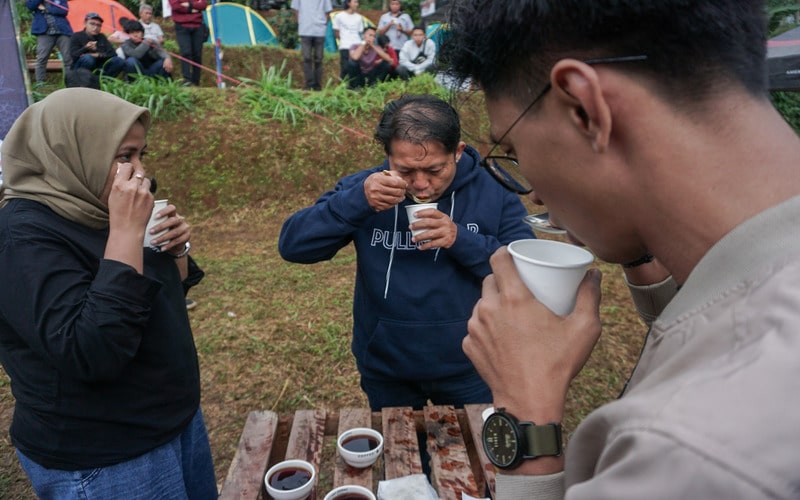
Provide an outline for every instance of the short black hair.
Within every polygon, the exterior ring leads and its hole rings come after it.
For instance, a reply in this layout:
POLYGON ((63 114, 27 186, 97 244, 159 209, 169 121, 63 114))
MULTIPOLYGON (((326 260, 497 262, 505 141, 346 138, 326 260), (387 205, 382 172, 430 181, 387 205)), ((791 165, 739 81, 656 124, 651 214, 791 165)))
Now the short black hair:
POLYGON ((140 32, 144 32, 144 28, 142 24, 135 20, 127 18, 121 18, 120 23, 125 33, 140 32))
POLYGON ((363 32, 366 32, 368 30, 372 30, 377 32, 377 29, 373 26, 365 26, 363 30, 363 32))
POLYGON ((447 153, 456 153, 460 139, 460 122, 458 114, 450 104, 437 97, 430 95, 406 95, 387 104, 376 127, 375 138, 382 145, 387 155, 391 155, 391 143, 395 140, 405 141, 420 145, 432 141, 442 144, 447 153))
POLYGON ((624 69, 646 77, 656 91, 678 105, 710 97, 725 86, 738 85, 757 97, 766 95, 765 49, 766 43, 766 20, 764 0, 670 0, 646 1, 591 0, 460 0, 454 3, 449 15, 449 33, 438 56, 439 63, 463 79, 471 78, 483 88, 489 96, 510 95, 521 101, 528 100, 546 82, 551 68, 558 60, 567 57, 581 59, 645 55, 646 61, 625 63, 624 69))

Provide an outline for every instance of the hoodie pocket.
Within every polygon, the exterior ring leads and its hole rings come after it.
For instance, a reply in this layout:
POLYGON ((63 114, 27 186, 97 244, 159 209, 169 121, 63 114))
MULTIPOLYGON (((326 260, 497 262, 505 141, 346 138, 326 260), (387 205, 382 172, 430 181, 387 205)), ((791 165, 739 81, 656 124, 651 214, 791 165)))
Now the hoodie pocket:
POLYGON ((456 321, 436 322, 423 322, 399 321, 383 319, 379 321, 359 361, 368 374, 382 378, 396 378, 410 380, 425 380, 456 375, 472 369, 472 364, 462 351, 461 344, 466 332, 467 317, 456 321))

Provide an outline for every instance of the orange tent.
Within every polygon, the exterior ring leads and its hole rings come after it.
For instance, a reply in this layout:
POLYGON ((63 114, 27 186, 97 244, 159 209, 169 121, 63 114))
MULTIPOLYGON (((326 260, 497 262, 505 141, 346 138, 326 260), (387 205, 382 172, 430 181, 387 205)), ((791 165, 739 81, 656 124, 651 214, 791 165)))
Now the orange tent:
POLYGON ((121 18, 138 19, 130 10, 121 4, 113 0, 71 0, 69 3, 69 12, 67 18, 71 26, 75 32, 84 31, 84 17, 88 12, 97 12, 104 21, 101 31, 107 35, 117 31, 123 31, 119 22, 121 18))

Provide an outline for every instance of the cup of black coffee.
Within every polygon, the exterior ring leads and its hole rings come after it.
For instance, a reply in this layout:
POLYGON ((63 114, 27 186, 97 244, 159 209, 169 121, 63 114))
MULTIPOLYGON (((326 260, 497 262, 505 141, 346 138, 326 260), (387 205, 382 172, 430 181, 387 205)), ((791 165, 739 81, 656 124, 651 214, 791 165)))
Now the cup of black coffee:
POLYGON ((329 492, 324 498, 324 500, 376 500, 376 496, 367 488, 357 485, 344 485, 336 488, 329 492))
POLYGON ((275 500, 301 500, 307 498, 311 492, 316 481, 316 470, 313 464, 304 460, 285 460, 274 465, 267 472, 264 479, 266 489, 269 495, 275 500))
POLYGON ((371 466, 381 454, 383 450, 383 436, 378 432, 369 428, 353 428, 342 433, 337 440, 337 449, 340 455, 347 464, 356 468, 365 468, 371 466))

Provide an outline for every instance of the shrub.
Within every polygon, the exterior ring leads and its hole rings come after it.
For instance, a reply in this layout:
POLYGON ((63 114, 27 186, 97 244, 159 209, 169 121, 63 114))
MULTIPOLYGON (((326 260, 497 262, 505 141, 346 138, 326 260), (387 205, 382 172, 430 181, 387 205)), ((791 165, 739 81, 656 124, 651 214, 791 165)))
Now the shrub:
POLYGON ((271 23, 277 31, 279 44, 282 48, 293 49, 298 47, 299 40, 298 29, 298 24, 295 15, 291 9, 280 9, 271 23))
POLYGON ((106 76, 101 76, 101 88, 105 91, 113 94, 135 104, 146 107, 150 110, 152 117, 166 120, 174 118, 183 112, 194 110, 193 97, 188 88, 182 87, 178 81, 157 77, 148 77, 141 75, 132 75, 132 81, 128 82, 123 79, 114 78, 106 76))

